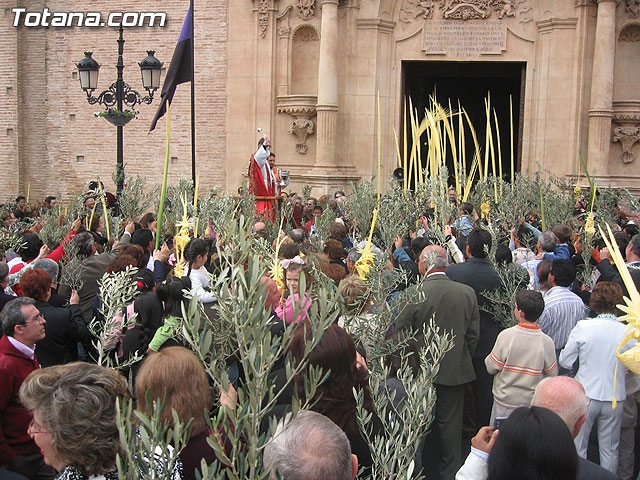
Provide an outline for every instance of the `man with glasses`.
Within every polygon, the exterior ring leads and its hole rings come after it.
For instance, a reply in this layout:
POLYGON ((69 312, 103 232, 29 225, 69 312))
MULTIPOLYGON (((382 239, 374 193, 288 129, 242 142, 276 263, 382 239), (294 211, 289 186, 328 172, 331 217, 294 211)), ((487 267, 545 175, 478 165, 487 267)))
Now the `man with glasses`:
POLYGON ((0 340, 0 466, 10 471, 21 474, 30 479, 53 479, 56 471, 45 463, 39 448, 28 433, 29 425, 32 420, 32 415, 19 401, 19 389, 26 377, 33 371, 40 368, 35 353, 35 344, 45 337, 44 320, 36 306, 33 298, 19 297, 6 304, 1 314, 2 325, 5 334, 0 340))

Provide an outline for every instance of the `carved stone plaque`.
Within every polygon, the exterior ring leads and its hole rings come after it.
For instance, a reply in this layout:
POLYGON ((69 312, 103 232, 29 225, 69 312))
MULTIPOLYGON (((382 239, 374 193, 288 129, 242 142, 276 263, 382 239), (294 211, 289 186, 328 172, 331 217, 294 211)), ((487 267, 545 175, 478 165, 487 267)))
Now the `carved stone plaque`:
POLYGON ((424 31, 423 50, 426 55, 445 55, 452 58, 462 58, 478 56, 482 54, 499 55, 506 49, 506 24, 501 20, 432 20, 424 22, 424 31))

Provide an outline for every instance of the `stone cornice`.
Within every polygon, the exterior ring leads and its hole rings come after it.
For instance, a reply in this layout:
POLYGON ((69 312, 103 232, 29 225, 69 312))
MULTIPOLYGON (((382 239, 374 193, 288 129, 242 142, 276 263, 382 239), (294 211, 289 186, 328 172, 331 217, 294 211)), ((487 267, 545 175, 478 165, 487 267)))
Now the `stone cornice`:
POLYGON ((541 33, 550 31, 554 30, 567 29, 571 30, 576 29, 578 20, 577 18, 550 18, 542 20, 536 22, 536 26, 541 33))
POLYGON ((317 96, 305 95, 288 95, 286 96, 280 96, 276 98, 276 106, 278 113, 286 113, 295 116, 313 116, 316 112, 317 96))
POLYGON ((360 18, 356 20, 357 29, 362 30, 367 30, 371 29, 389 33, 393 31, 397 23, 392 21, 378 18, 360 18))
POLYGON ((640 100, 619 100, 613 102, 613 120, 620 125, 633 125, 640 124, 640 100))
POLYGON ((603 110, 597 109, 599 110, 593 109, 595 110, 589 110, 588 115, 590 117, 598 117, 609 118, 613 118, 614 113, 613 110, 603 110))

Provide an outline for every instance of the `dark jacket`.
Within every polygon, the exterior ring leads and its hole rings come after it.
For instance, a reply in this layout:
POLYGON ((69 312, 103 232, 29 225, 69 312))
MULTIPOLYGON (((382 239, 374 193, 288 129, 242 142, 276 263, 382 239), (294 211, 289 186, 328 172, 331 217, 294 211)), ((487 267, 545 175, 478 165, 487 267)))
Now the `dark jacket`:
POLYGON ((46 337, 37 343, 36 350, 41 366, 45 367, 69 363, 78 360, 78 352, 77 343, 79 342, 85 345, 89 345, 93 337, 86 325, 78 305, 71 305, 67 308, 54 306, 45 301, 37 301, 35 305, 46 320, 45 326, 46 337))
POLYGON ((64 307, 68 305, 68 301, 69 299, 59 294, 58 294, 57 290, 52 287, 51 290, 51 296, 49 300, 48 301, 49 304, 55 307, 64 307))
POLYGON ((616 480, 617 476, 612 473, 604 468, 586 459, 579 457, 578 474, 577 480, 616 480))
POLYGON ((8 294, 3 291, 0 291, 0 312, 8 302, 18 297, 8 294))
MULTIPOLYGON (((471 358, 478 342, 480 325, 479 320, 479 312, 475 292, 468 286, 451 280, 443 273, 438 273, 428 277, 423 283, 422 288, 425 298, 423 302, 415 304, 409 304, 398 317, 396 331, 409 330, 420 332, 424 324, 428 324, 432 317, 442 333, 449 332, 455 335, 453 348, 445 354, 436 377, 433 383, 450 386, 460 385, 473 381, 475 376, 471 358)), ((420 348, 426 348, 424 336, 418 332, 416 338, 420 348)))
MULTIPOLYGON (((609 259, 603 259, 597 264, 597 268, 601 275, 598 281, 606 281, 615 283, 621 286, 623 291, 624 296, 630 297, 628 291, 623 281, 621 276, 616 267, 609 259)), ((633 263, 627 267, 637 289, 640 289, 640 263, 633 263)))
MULTIPOLYGON (((18 297, 5 293, 4 291, 0 291, 0 312, 1 312, 5 305, 10 301, 18 297)), ((0 338, 3 334, 3 330, 1 322, 0 323, 0 338)))
POLYGON ((488 301, 481 293, 496 289, 500 286, 500 281, 497 273, 491 264, 487 259, 483 259, 471 257, 465 263, 453 264, 448 267, 446 271, 447 276, 453 280, 469 286, 475 291, 480 312, 480 332, 478 344, 472 358, 485 358, 491 351, 498 335, 503 328, 502 325, 487 312, 482 309, 488 301))

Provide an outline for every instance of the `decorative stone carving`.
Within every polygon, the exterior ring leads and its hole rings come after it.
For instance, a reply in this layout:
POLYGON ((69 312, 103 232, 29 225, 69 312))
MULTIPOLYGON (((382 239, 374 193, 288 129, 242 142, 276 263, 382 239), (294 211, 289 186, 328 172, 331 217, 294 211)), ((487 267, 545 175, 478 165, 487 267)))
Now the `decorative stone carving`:
POLYGON ((621 143, 622 149, 622 153, 621 158, 624 163, 630 163, 635 159, 632 150, 633 145, 640 140, 640 127, 617 126, 613 130, 613 142, 617 141, 621 143))
POLYGON ((640 123, 640 100, 613 100, 613 121, 617 124, 623 126, 638 126, 640 123))
POLYGON ((308 42, 319 41, 320 39, 319 35, 316 29, 312 25, 306 24, 297 28, 294 33, 293 37, 294 41, 308 42))
POLYGON ((283 27, 278 30, 279 36, 281 38, 287 38, 289 37, 291 32, 291 28, 289 27, 283 27))
POLYGON ((269 20, 269 8, 270 0, 257 0, 258 22, 258 30, 261 38, 265 38, 268 26, 269 20))
POLYGON ((526 7, 521 10, 519 17, 521 17, 520 18, 519 22, 523 24, 528 23, 533 21, 533 8, 531 7, 526 7))
POLYGON ((621 158, 624 163, 630 163, 635 159, 632 150, 635 143, 640 141, 640 100, 613 100, 613 121, 617 125, 613 127, 612 136, 612 142, 620 142, 622 149, 622 153, 621 158))
POLYGON ((640 42, 640 24, 629 24, 623 28, 618 37, 618 40, 622 42, 640 42))
POLYGON ((441 0, 441 7, 444 19, 459 19, 463 20, 474 19, 485 19, 489 17, 490 13, 490 0, 441 0))
POLYGON ((299 154, 306 154, 308 148, 306 142, 308 135, 313 134, 314 130, 314 124, 311 120, 305 119, 297 119, 292 121, 290 125, 289 132, 293 134, 297 137, 296 149, 299 154))
POLYGON ((314 133, 314 124, 311 119, 316 113, 317 96, 304 95, 289 95, 276 98, 276 105, 278 113, 285 113, 295 117, 291 123, 289 129, 289 133, 293 134, 297 137, 296 150, 299 154, 306 154, 308 148, 306 142, 308 136, 314 133))
POLYGON ((315 0, 297 0, 296 7, 297 14, 302 20, 307 21, 313 18, 314 14, 315 14, 316 2, 315 0))
POLYGON ((506 16, 507 17, 514 17, 516 8, 516 0, 503 0, 505 1, 495 3, 495 7, 497 11, 497 18, 501 19, 506 16))
POLYGON ((426 19, 432 18, 436 2, 433 0, 405 0, 401 7, 399 21, 405 24, 410 23, 415 19, 419 17, 426 19))
POLYGON ((626 12, 633 16, 633 17, 640 16, 640 0, 626 0, 626 12))
POLYGON ((399 22, 404 25, 411 23, 419 18, 430 19, 434 16, 435 7, 439 5, 442 18, 447 19, 459 19, 463 20, 474 19, 485 19, 490 17, 491 13, 491 9, 495 10, 497 18, 502 19, 505 17, 515 17, 518 6, 526 2, 526 0, 404 0, 400 9, 399 22))

